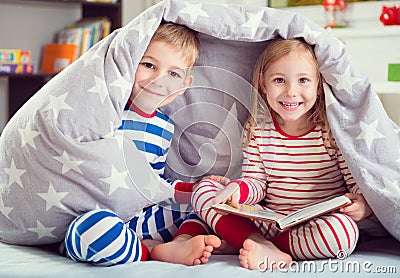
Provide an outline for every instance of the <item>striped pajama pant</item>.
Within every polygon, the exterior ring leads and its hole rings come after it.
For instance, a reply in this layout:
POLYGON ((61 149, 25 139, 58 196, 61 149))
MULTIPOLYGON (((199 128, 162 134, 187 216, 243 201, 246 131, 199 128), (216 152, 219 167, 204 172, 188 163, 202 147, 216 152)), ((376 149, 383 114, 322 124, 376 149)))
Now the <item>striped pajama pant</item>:
POLYGON ((141 240, 146 239, 152 239, 164 242, 171 241, 183 221, 188 222, 204 223, 193 213, 187 213, 191 209, 191 205, 179 204, 167 204, 165 203, 152 206, 146 209, 137 215, 125 224, 117 215, 110 211, 101 209, 90 211, 79 216, 70 224, 64 241, 66 254, 73 260, 83 262, 89 262, 93 264, 107 266, 139 261, 142 257, 142 245, 141 240))
MULTIPOLYGON (((342 257, 344 254, 349 255, 354 251, 359 237, 359 231, 356 223, 349 217, 343 214, 337 213, 331 213, 317 218, 289 229, 285 237, 284 248, 295 259, 299 260, 320 259, 342 257)), ((192 197, 192 202, 195 212, 219 235, 237 248, 242 247, 229 242, 228 239, 236 236, 239 232, 242 226, 238 225, 227 227, 222 227, 227 223, 223 219, 228 216, 232 219, 239 219, 242 217, 231 215, 223 215, 210 208, 217 193, 224 187, 210 180, 204 180, 194 190, 192 197)), ((254 224, 259 232, 267 239, 275 243, 279 249, 280 246, 274 242, 273 238, 278 238, 281 233, 272 223, 256 220, 251 220, 254 224)))

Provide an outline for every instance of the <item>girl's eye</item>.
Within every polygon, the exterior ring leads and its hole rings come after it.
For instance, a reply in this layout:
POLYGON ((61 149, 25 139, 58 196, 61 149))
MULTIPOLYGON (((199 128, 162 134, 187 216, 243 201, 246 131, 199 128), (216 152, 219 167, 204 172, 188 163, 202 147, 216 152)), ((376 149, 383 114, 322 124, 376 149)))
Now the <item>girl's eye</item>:
POLYGON ((285 82, 283 78, 275 78, 274 80, 275 82, 280 84, 285 82))
POLYGON ((170 71, 170 75, 173 77, 181 78, 179 77, 181 77, 178 73, 174 71, 170 71))
POLYGON ((147 68, 151 69, 155 69, 155 67, 152 63, 146 62, 142 62, 144 63, 140 63, 143 65, 147 68))
POLYGON ((305 84, 309 82, 309 79, 305 78, 300 78, 299 81, 299 83, 305 84))

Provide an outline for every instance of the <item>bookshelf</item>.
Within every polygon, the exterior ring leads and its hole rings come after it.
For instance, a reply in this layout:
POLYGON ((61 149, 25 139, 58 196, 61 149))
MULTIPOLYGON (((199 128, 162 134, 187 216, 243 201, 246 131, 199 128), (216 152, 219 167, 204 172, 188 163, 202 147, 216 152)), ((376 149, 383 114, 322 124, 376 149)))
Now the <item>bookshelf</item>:
MULTIPOLYGON (((0 11, 2 4, 15 6, 17 10, 20 6, 29 5, 39 7, 51 14, 53 6, 62 10, 64 6, 69 9, 77 9, 78 18, 82 18, 101 17, 105 16, 109 18, 111 22, 111 31, 122 27, 122 0, 118 0, 114 3, 96 2, 88 2, 85 0, 0 0, 0 11)), ((19 108, 36 92, 55 75, 53 74, 40 73, 40 58, 34 61, 35 70, 33 74, 12 74, 0 75, 0 82, 6 82, 8 86, 0 86, 0 88, 6 87, 8 92, 8 119, 10 119, 19 108)), ((44 45, 50 42, 38 40, 34 42, 30 41, 30 45, 35 44, 37 51, 42 50, 44 45)), ((33 21, 30 25, 22 28, 32 28, 32 32, 38 28, 33 21)), ((72 17, 68 23, 73 23, 77 18, 72 17)), ((12 47, 17 48, 26 49, 26 46, 22 45, 19 47, 12 47)), ((12 26, 18 29, 22 26, 12 26)), ((37 52, 35 56, 40 56, 37 52)), ((28 32, 31 30, 25 30, 28 32)))

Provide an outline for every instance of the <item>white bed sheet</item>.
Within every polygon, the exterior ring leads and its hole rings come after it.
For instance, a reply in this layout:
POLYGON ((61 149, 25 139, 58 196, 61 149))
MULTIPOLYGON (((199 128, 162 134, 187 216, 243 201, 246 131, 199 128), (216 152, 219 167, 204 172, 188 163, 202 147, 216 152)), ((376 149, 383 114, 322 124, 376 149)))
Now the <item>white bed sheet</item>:
POLYGON ((289 277, 286 275, 295 275, 299 277, 352 277, 356 276, 363 277, 400 277, 400 242, 392 238, 379 238, 381 239, 365 240, 360 243, 355 253, 345 260, 324 260, 312 261, 311 272, 305 263, 293 264, 291 268, 284 271, 251 271, 240 267, 236 255, 214 255, 209 263, 204 265, 189 267, 181 265, 152 261, 109 267, 98 267, 87 264, 77 263, 63 257, 52 251, 41 248, 11 245, 0 243, 0 278, 38 277, 42 278, 51 277, 105 277, 109 278, 137 277, 149 278, 162 277, 188 277, 192 278, 201 277, 289 277), (386 273, 377 273, 385 270, 386 273))

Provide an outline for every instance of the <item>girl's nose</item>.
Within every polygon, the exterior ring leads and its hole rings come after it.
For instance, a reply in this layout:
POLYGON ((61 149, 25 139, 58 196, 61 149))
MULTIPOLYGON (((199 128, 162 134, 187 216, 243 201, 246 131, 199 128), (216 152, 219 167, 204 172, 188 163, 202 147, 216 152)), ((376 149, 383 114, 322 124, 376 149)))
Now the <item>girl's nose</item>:
POLYGON ((286 95, 286 96, 290 97, 294 97, 297 96, 297 89, 295 85, 296 84, 290 84, 287 86, 286 95))

